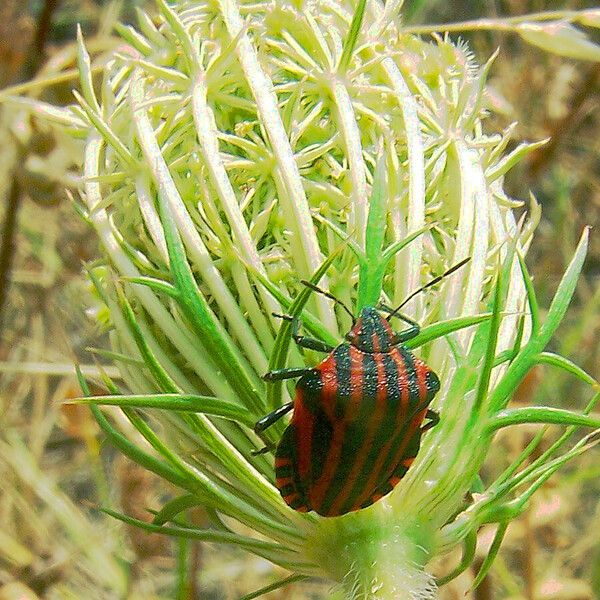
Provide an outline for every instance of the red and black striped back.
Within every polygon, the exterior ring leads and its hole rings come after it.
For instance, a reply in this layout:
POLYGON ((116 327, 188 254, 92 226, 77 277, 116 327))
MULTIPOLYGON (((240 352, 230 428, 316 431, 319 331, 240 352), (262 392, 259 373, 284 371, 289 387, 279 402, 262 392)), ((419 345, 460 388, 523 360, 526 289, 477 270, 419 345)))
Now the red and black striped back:
MULTIPOLYGON (((363 323, 355 325, 357 343, 341 344, 309 374, 299 379, 293 418, 278 447, 276 458, 276 483, 286 502, 298 510, 314 510, 323 516, 337 516, 369 505, 390 491, 406 472, 418 450, 420 439, 420 427, 429 404, 439 388, 439 382, 431 370, 404 347, 388 347, 386 351, 377 351, 391 342, 393 333, 389 327, 365 327, 365 311, 362 312, 363 323), (371 329, 369 338, 364 329, 371 329)), ((373 309, 379 320, 387 324, 373 309)))

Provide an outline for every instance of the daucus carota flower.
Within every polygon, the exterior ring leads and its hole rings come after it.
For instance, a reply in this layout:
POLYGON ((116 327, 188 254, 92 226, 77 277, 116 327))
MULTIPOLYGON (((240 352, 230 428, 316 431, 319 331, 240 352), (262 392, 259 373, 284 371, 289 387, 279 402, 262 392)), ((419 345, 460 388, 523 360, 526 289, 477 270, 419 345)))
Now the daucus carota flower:
MULTIPOLYGON (((522 145, 506 155, 510 133, 484 134, 486 66, 479 68, 465 46, 442 38, 429 42, 402 33, 397 15, 401 2, 351 4, 333 1, 236 3, 232 0, 159 2, 155 20, 139 12, 139 29, 120 27, 125 43, 104 70, 99 90, 95 89, 85 48, 80 39, 81 94, 69 120, 85 141, 81 207, 100 239, 106 260, 88 269, 110 321, 113 355, 126 384, 123 390, 107 380, 112 395, 87 399, 108 436, 123 452, 183 490, 146 528, 178 536, 238 545, 302 576, 322 576, 340 584, 351 598, 432 598, 437 586, 471 564, 476 530, 484 523, 498 523, 497 540, 480 574, 486 572, 509 521, 523 511, 532 493, 560 466, 594 442, 584 437, 564 451, 570 429, 548 450, 529 462, 539 436, 497 480, 483 482, 477 477, 497 429, 526 421, 599 427, 592 417, 544 407, 507 408, 511 395, 532 365, 546 361, 595 386, 592 378, 567 360, 543 351, 567 309, 584 258, 587 234, 583 238, 543 320, 523 260, 540 213, 534 201, 528 217, 518 221, 513 211, 521 204, 503 193, 502 176, 535 145, 522 145), (425 434, 415 462, 394 491, 370 507, 335 519, 299 513, 286 506, 275 488, 272 456, 252 454, 262 443, 252 431, 253 422, 293 397, 293 385, 265 384, 260 378, 268 369, 316 364, 319 354, 297 350, 273 312, 297 311, 306 331, 328 343, 338 345, 352 320, 322 295, 308 293, 299 280, 312 279, 358 311, 381 301, 395 306, 426 282, 469 256, 468 265, 411 300, 402 310, 424 328, 409 345, 438 375, 443 385, 433 404, 441 422, 425 434), (426 569, 431 560, 464 542, 463 562, 437 583, 426 569), (147 443, 118 431, 97 404, 118 404, 147 443), (195 505, 204 505, 214 524, 208 529, 182 525, 176 516, 195 505)), ((283 427, 280 422, 265 433, 275 443, 283 427)))

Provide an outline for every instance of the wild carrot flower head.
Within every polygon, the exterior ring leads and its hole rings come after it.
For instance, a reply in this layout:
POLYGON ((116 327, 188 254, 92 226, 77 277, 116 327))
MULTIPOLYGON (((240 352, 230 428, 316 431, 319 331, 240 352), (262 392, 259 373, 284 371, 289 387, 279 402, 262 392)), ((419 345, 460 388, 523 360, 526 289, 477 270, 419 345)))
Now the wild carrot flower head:
MULTIPOLYGON (((104 429, 121 451, 182 489, 145 528, 179 536, 239 545, 301 576, 322 576, 337 582, 355 598, 431 598, 437 586, 426 567, 433 558, 465 542, 464 562, 439 584, 470 565, 478 526, 497 522, 499 541, 510 521, 526 507, 529 497, 559 466, 588 447, 587 437, 563 452, 564 435, 551 450, 525 465, 535 442, 495 481, 482 482, 477 476, 498 428, 529 421, 598 426, 590 417, 544 407, 506 408, 512 393, 533 364, 549 362, 592 384, 590 377, 566 359, 543 352, 567 308, 585 254, 585 233, 545 318, 541 318, 524 259, 540 214, 535 201, 520 221, 514 213, 523 205, 503 192, 503 175, 536 145, 523 144, 506 154, 511 131, 486 133, 486 76, 491 62, 480 68, 465 45, 442 38, 427 41, 402 33, 397 16, 399 2, 363 2, 357 7, 331 1, 237 3, 233 0, 158 2, 158 17, 139 12, 138 28, 120 27, 124 44, 116 50, 96 87, 83 41, 78 42, 82 94, 62 118, 85 143, 80 208, 101 241, 104 259, 88 268, 109 326, 114 360, 121 370, 124 387, 105 381, 111 395, 87 399, 104 429), (332 292, 357 314, 364 306, 397 305, 432 278, 470 256, 468 264, 408 302, 402 312, 421 323, 421 334, 406 344, 437 373, 442 385, 432 407, 441 415, 439 424, 424 434, 416 460, 394 491, 368 508, 333 519, 298 513, 285 504, 274 486, 273 458, 252 453, 262 444, 251 429, 258 418, 293 398, 293 385, 265 383, 260 377, 270 369, 316 364, 323 357, 290 344, 290 325, 273 316, 272 312, 298 315, 305 331, 331 345, 339 344, 351 325, 350 315, 325 296, 313 293, 299 282, 304 278, 332 292), (198 504, 206 508, 213 524, 210 528, 176 525, 177 515, 198 504), (122 432, 96 405, 118 404, 142 438, 122 432)), ((265 435, 276 444, 284 427, 277 423, 265 435)))

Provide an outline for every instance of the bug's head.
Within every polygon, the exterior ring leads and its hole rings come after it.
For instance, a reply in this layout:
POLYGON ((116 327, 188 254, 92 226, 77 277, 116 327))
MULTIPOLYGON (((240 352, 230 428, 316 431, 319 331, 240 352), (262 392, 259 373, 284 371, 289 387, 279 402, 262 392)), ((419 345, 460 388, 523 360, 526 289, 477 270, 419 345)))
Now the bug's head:
POLYGON ((388 352, 396 342, 396 337, 388 322, 383 318, 375 308, 371 307, 366 307, 362 309, 359 317, 346 337, 349 342, 358 349, 366 353, 383 352, 388 352))

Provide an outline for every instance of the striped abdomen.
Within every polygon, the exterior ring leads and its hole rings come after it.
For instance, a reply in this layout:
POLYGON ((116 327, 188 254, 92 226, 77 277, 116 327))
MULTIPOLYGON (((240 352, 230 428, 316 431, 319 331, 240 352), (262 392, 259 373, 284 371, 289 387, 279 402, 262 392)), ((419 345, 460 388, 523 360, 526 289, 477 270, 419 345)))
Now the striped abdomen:
POLYGON ((428 405, 440 387, 438 379, 426 365, 401 346, 384 353, 366 353, 349 344, 342 344, 310 373, 299 380, 293 417, 279 444, 276 455, 276 483, 285 501, 296 510, 314 510, 323 516, 336 516, 368 506, 390 491, 406 472, 419 448, 422 422, 428 405))

